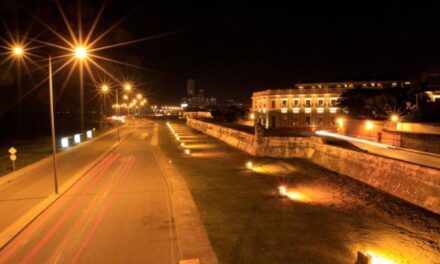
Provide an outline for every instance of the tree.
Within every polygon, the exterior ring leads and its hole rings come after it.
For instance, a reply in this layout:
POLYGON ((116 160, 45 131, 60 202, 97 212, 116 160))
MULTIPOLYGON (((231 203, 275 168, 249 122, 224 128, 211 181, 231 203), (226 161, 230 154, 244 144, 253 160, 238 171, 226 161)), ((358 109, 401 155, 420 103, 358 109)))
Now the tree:
POLYGON ((388 119, 391 113, 398 113, 402 114, 408 111, 407 107, 407 103, 409 100, 409 88, 396 88, 372 89, 356 88, 358 89, 350 89, 343 93, 339 99, 338 104, 346 114, 354 118, 363 119, 369 118, 370 119, 377 119, 381 120, 388 119))
POLYGON ((235 106, 228 106, 227 108, 223 109, 218 109, 211 111, 211 116, 218 121, 234 122, 245 117, 246 115, 246 110, 235 106))

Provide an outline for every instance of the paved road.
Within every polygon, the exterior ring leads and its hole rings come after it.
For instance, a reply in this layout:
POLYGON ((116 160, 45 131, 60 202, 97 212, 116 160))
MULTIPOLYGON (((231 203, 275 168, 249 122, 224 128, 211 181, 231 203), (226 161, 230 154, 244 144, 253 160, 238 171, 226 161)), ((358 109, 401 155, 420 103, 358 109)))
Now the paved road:
POLYGON ((440 169, 440 156, 436 155, 429 155, 421 153, 410 151, 404 150, 404 149, 382 148, 367 144, 363 143, 356 142, 352 142, 352 144, 371 153, 383 156, 413 163, 426 166, 435 168, 440 169))
MULTIPOLYGON (((52 164, 51 160, 45 162, 31 171, 19 177, 8 183, 0 185, 0 230, 3 230, 26 212, 54 192, 54 185, 52 164)), ((64 151, 58 159, 59 186, 63 185, 84 167, 95 160, 113 144, 117 142, 117 136, 116 132, 110 132, 94 140, 64 151), (82 150, 87 149, 87 151, 82 150)), ((128 127, 121 128, 121 136, 124 137, 131 131, 128 127)))
POLYGON ((382 156, 400 160, 421 165, 430 167, 440 169, 440 155, 421 152, 397 148, 385 144, 381 144, 373 141, 369 142, 368 140, 360 139, 334 133, 317 131, 317 133, 326 133, 324 134, 318 134, 323 137, 337 142, 338 141, 347 142, 355 146, 360 149, 364 150, 370 153, 382 156))
POLYGON ((41 215, 0 252, 0 263, 178 263, 179 254, 167 182, 155 158, 151 144, 157 144, 157 138, 154 134, 154 123, 139 120, 137 128, 113 151, 102 160, 75 185, 41 215))

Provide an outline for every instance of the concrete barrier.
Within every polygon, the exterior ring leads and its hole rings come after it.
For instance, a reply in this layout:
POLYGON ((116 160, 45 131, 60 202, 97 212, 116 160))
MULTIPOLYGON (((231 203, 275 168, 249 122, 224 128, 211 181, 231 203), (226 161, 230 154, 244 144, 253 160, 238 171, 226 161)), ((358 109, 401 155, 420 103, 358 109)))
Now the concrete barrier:
POLYGON ((320 137, 265 137, 257 139, 254 135, 194 119, 187 119, 187 125, 193 128, 216 138, 251 155, 278 158, 305 158, 320 166, 340 174, 354 178, 369 185, 436 213, 440 213, 440 170, 409 163, 393 159, 324 144, 320 137))

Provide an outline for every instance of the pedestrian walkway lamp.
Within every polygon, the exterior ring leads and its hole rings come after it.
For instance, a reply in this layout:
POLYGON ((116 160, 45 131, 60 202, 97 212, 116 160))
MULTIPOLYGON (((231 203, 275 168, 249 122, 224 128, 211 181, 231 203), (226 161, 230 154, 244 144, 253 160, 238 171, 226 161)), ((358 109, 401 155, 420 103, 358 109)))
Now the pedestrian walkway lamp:
POLYGON ((394 130, 392 136, 393 134, 392 139, 392 145, 395 146, 395 133, 397 132, 397 128, 399 120, 399 116, 396 114, 392 114, 390 118, 390 119, 394 125, 394 130))

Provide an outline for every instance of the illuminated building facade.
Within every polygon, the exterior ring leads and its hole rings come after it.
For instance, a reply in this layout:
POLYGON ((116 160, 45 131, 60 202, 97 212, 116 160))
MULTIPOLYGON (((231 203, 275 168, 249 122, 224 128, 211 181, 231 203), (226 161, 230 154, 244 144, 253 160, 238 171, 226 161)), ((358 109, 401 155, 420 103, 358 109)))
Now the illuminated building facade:
POLYGON ((411 85, 411 82, 403 81, 376 81, 374 82, 345 82, 341 83, 337 82, 321 83, 304 83, 296 84, 292 89, 273 89, 262 91, 254 92, 252 98, 252 110, 256 123, 260 123, 264 128, 285 128, 289 127, 316 128, 330 128, 336 126, 337 116, 341 113, 337 105, 337 101, 340 97, 342 93, 348 89, 362 88, 363 89, 373 89, 396 88, 403 87, 411 85))

